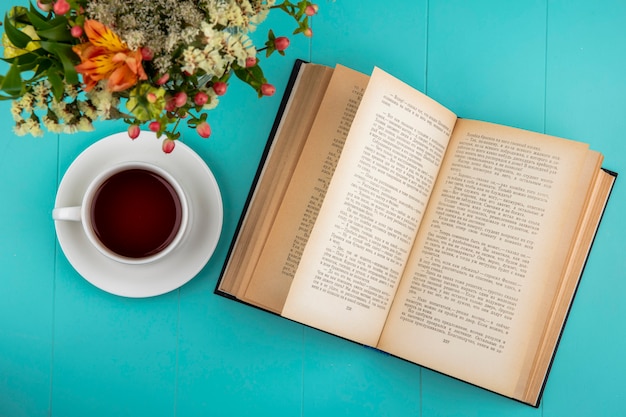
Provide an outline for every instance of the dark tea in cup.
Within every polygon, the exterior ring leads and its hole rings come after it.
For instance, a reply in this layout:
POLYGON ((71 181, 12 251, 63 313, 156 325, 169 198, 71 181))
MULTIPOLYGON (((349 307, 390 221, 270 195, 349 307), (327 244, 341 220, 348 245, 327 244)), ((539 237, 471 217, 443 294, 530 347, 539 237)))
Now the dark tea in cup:
POLYGON ((133 264, 141 264, 155 261, 165 256, 177 247, 184 238, 189 227, 189 206, 182 187, 171 174, 161 168, 148 163, 128 161, 106 169, 90 182, 82 198, 82 206, 57 207, 53 211, 53 218, 57 221, 73 221, 81 223, 86 236, 94 247, 104 255, 118 262, 133 264))
POLYGON ((101 244, 118 255, 130 258, 144 258, 157 254, 170 245, 180 229, 182 217, 182 204, 174 187, 163 177, 152 171, 139 168, 134 168, 115 173, 103 182, 93 195, 91 206, 91 227, 101 244))

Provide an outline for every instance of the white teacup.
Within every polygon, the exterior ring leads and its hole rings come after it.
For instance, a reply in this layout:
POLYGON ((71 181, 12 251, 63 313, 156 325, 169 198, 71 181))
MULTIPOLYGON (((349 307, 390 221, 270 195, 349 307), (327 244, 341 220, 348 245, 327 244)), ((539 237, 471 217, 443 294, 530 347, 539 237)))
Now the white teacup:
POLYGON ((190 225, 189 204, 182 187, 168 172, 152 164, 141 162, 126 162, 114 166, 101 173, 90 183, 85 192, 80 206, 53 208, 52 216, 55 221, 72 221, 81 222, 85 233, 92 245, 104 255, 116 261, 129 264, 142 264, 155 261, 164 257, 176 248, 184 238, 190 225))

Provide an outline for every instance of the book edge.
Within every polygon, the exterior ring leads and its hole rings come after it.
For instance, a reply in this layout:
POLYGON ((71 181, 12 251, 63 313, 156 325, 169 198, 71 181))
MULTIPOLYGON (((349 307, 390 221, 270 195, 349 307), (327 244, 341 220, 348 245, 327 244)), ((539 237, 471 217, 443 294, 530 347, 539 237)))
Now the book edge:
MULTIPOLYGON (((247 214, 268 157, 277 132, 282 120, 282 117, 286 108, 302 66, 308 62, 301 59, 296 59, 295 61, 282 97, 272 127, 269 132, 267 140, 256 171, 236 226, 221 270, 213 292, 215 294, 224 296, 228 298, 243 302, 235 296, 220 289, 221 283, 229 264, 230 259, 238 240, 239 235, 247 214)), ((246 304, 253 305, 244 302, 246 304)))
POLYGON ((595 229, 591 243, 587 252, 583 266, 572 295, 572 299, 565 314, 565 316, 562 324, 548 365, 542 383, 536 402, 534 404, 523 402, 537 408, 539 407, 541 401, 547 384, 548 378, 555 360, 557 351, 558 351, 563 334, 579 289, 589 257, 596 239, 601 224, 609 202, 611 198, 618 175, 618 173, 614 171, 604 168, 600 169, 614 178, 612 183, 600 216, 598 220, 598 227, 595 229))

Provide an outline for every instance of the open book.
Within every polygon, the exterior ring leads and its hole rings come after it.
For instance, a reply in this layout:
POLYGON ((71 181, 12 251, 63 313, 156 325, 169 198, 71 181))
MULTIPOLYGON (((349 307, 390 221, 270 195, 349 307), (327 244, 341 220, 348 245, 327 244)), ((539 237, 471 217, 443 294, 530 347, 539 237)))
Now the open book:
POLYGON ((226 262, 216 292, 347 339, 376 348, 412 362, 537 407, 553 357, 588 254, 616 175, 601 168, 602 156, 586 144, 499 125, 460 118, 430 98, 377 68, 370 77, 341 66, 333 68, 298 61, 226 262))

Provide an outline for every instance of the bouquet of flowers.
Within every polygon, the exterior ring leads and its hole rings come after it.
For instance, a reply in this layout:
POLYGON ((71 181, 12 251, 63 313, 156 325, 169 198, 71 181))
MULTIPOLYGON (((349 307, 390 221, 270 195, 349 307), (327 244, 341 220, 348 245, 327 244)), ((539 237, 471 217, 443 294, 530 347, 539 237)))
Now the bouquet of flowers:
POLYGON ((145 124, 159 136, 164 135, 163 150, 170 153, 181 134, 176 130, 182 119, 202 137, 209 137, 211 129, 207 121, 207 111, 218 105, 218 98, 225 93, 232 75, 250 85, 260 97, 272 95, 276 89, 264 77, 258 56, 263 51, 268 58, 274 51, 282 55, 289 44, 289 38, 276 35, 269 29, 267 43, 257 50, 249 35, 273 9, 281 10, 294 18, 297 26, 293 34, 313 35, 308 21, 317 11, 317 6, 307 0, 292 3, 286 0, 279 4, 271 0, 37 0, 37 6, 13 6, 5 17, 3 34, 4 58, 11 66, 5 76, 0 76, 0 99, 13 100, 12 110, 17 134, 42 135, 44 126, 48 131, 68 133, 92 129, 94 120, 122 119, 129 125, 128 132, 131 139, 139 136, 140 126, 145 124))

